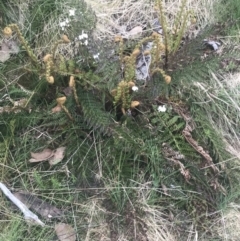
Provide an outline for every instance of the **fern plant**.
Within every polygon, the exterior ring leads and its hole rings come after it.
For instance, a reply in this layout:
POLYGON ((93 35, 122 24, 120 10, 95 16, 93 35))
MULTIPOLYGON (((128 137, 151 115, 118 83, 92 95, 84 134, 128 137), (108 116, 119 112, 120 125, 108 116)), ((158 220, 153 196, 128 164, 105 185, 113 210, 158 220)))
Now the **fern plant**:
MULTIPOLYGON (((229 120, 233 119, 240 120, 236 107, 227 113, 223 110, 232 104, 230 100, 224 99, 214 84, 214 72, 218 71, 220 63, 230 56, 236 59, 239 54, 228 49, 222 55, 212 52, 203 60, 202 40, 208 36, 211 30, 204 31, 194 40, 187 42, 179 51, 179 45, 190 13, 184 11, 184 0, 176 18, 175 24, 176 30, 172 35, 168 29, 162 1, 157 0, 156 4, 160 20, 164 30, 164 37, 154 34, 136 42, 129 56, 125 56, 123 39, 119 36, 119 63, 100 63, 101 69, 92 65, 92 59, 84 56, 89 54, 86 46, 82 43, 78 46, 82 51, 80 56, 73 51, 70 55, 64 53, 66 45, 74 50, 74 42, 68 43, 67 35, 58 43, 58 39, 63 30, 60 27, 59 34, 49 41, 51 46, 41 47, 40 54, 37 49, 46 36, 40 37, 36 44, 26 32, 21 36, 16 26, 10 25, 10 29, 17 32, 32 60, 27 60, 24 50, 20 55, 13 57, 14 66, 21 67, 12 72, 8 71, 14 67, 10 61, 3 64, 2 72, 1 93, 5 91, 10 98, 2 100, 0 104, 6 111, 1 112, 0 159, 10 167, 6 177, 16 186, 23 186, 27 189, 35 189, 40 192, 39 187, 47 192, 49 188, 66 187, 83 187, 105 188, 103 198, 107 197, 111 201, 117 212, 122 212, 128 203, 137 206, 137 192, 121 188, 131 186, 134 181, 142 184, 149 183, 149 203, 166 207, 170 210, 174 207, 176 214, 179 210, 186 212, 196 225, 205 228, 210 219, 206 214, 217 210, 217 200, 227 193, 228 181, 222 162, 230 157, 225 147, 224 134, 228 126, 236 134, 239 123, 235 122, 233 128, 229 120), (32 165, 28 163, 29 152, 46 148, 55 148, 61 145, 67 146, 65 163, 52 167, 53 175, 52 179, 45 178, 50 169, 46 164, 32 165), (155 47, 148 54, 152 55, 151 77, 146 86, 139 88, 139 92, 133 92, 132 87, 137 83, 135 77, 135 64, 143 45, 149 41, 153 41, 155 47), (16 73, 23 74, 18 80, 10 84, 7 79, 16 73), (24 106, 14 106, 15 101, 27 100, 24 106), (224 128, 220 131, 221 122, 214 124, 219 118, 224 122, 224 128), (159 107, 166 106, 166 111, 161 112, 159 107), (9 161, 9 149, 13 160, 9 161), (60 111, 56 111, 55 106, 60 107, 60 111), (125 64, 124 72, 120 67, 125 64), (27 35, 28 44, 24 41, 27 35), (117 184, 111 190, 112 184, 117 184)), ((54 20, 50 13, 45 20, 49 24, 59 21, 58 6, 48 2, 56 15, 54 20)), ((65 27, 70 39, 77 36, 70 26, 65 27)), ((31 14, 34 27, 42 15, 37 15, 35 20, 31 14)), ((76 30, 78 24, 74 20, 72 28, 76 30)), ((62 203, 70 208, 69 202, 62 203)), ((32 6, 36 6, 36 1, 32 6)))

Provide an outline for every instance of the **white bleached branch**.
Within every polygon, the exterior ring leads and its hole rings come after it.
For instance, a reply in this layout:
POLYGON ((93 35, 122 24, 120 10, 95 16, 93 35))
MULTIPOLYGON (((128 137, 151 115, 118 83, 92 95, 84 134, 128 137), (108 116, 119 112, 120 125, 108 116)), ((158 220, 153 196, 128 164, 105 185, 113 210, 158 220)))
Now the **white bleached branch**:
POLYGON ((22 203, 19 199, 16 198, 4 184, 0 182, 0 188, 5 195, 21 210, 24 215, 25 220, 28 222, 36 224, 43 226, 42 227, 46 225, 38 218, 38 216, 33 213, 28 209, 26 205, 22 203))

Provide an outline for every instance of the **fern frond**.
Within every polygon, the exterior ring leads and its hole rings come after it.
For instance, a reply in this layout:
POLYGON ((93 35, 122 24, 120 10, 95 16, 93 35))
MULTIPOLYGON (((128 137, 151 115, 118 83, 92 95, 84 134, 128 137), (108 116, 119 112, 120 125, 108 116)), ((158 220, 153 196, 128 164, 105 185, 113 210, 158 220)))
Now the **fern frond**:
POLYGON ((97 99, 93 92, 81 91, 83 92, 79 92, 79 98, 81 105, 85 121, 86 121, 88 127, 90 127, 94 129, 94 130, 99 129, 100 132, 105 133, 109 127, 111 123, 113 123, 112 119, 113 117, 111 114, 105 111, 104 106, 99 99, 97 99))
POLYGON ((200 107, 196 106, 192 106, 192 111, 193 117, 195 122, 198 127, 195 131, 199 139, 199 142, 204 144, 203 145, 209 150, 210 154, 214 159, 215 160, 213 161, 218 163, 223 161, 229 158, 230 157, 226 150, 226 147, 223 138, 223 136, 221 136, 221 132, 217 131, 214 126, 209 120, 204 112, 200 107))
POLYGON ((156 106, 154 107, 155 111, 151 117, 151 122, 157 129, 159 137, 160 137, 159 140, 161 144, 166 143, 170 146, 176 151, 179 152, 187 158, 199 157, 198 156, 196 152, 183 137, 182 132, 186 124, 184 120, 177 114, 165 112, 166 113, 159 113, 156 108, 156 106))

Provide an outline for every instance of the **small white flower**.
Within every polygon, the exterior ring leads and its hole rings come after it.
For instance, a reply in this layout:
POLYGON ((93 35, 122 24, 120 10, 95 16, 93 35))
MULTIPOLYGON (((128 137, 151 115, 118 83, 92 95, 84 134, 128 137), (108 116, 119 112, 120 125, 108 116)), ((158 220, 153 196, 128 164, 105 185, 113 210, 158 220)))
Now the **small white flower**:
POLYGON ((88 45, 88 40, 85 40, 84 43, 84 45, 88 45))
POLYGON ((64 20, 66 21, 64 21, 59 23, 60 26, 63 31, 67 25, 68 27, 69 25, 69 19, 68 18, 64 20))
POLYGON ((166 106, 164 105, 162 106, 158 106, 158 110, 157 108, 158 112, 166 112, 166 106))
POLYGON ((137 92, 139 88, 137 86, 133 86, 132 89, 134 92, 137 92))
POLYGON ((66 26, 66 22, 64 21, 62 23, 61 21, 59 25, 61 26, 59 27, 63 27, 66 26))
POLYGON ((94 53, 93 58, 96 59, 94 60, 99 59, 99 53, 95 54, 94 53))
POLYGON ((88 38, 88 34, 84 33, 84 31, 82 31, 82 34, 78 36, 78 39, 81 40, 87 38, 88 38))
POLYGON ((61 23, 59 24, 62 29, 63 31, 66 25, 66 22, 64 20, 63 22, 59 22, 61 23))
POLYGON ((70 9, 69 12, 69 16, 74 16, 75 14, 76 9, 70 9))

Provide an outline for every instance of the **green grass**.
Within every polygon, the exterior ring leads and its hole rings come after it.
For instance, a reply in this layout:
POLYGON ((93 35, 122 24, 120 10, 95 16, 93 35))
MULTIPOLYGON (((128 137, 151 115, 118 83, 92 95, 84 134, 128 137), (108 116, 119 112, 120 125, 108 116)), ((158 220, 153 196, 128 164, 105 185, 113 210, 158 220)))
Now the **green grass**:
POLYGON ((239 31, 240 11, 240 6, 239 2, 231 0, 230 1, 226 1, 222 0, 222 5, 224 5, 224 9, 222 6, 218 6, 216 11, 219 18, 222 19, 227 27, 223 28, 223 30, 225 33, 225 35, 231 37, 232 39, 236 39, 236 41, 239 41, 239 31))

